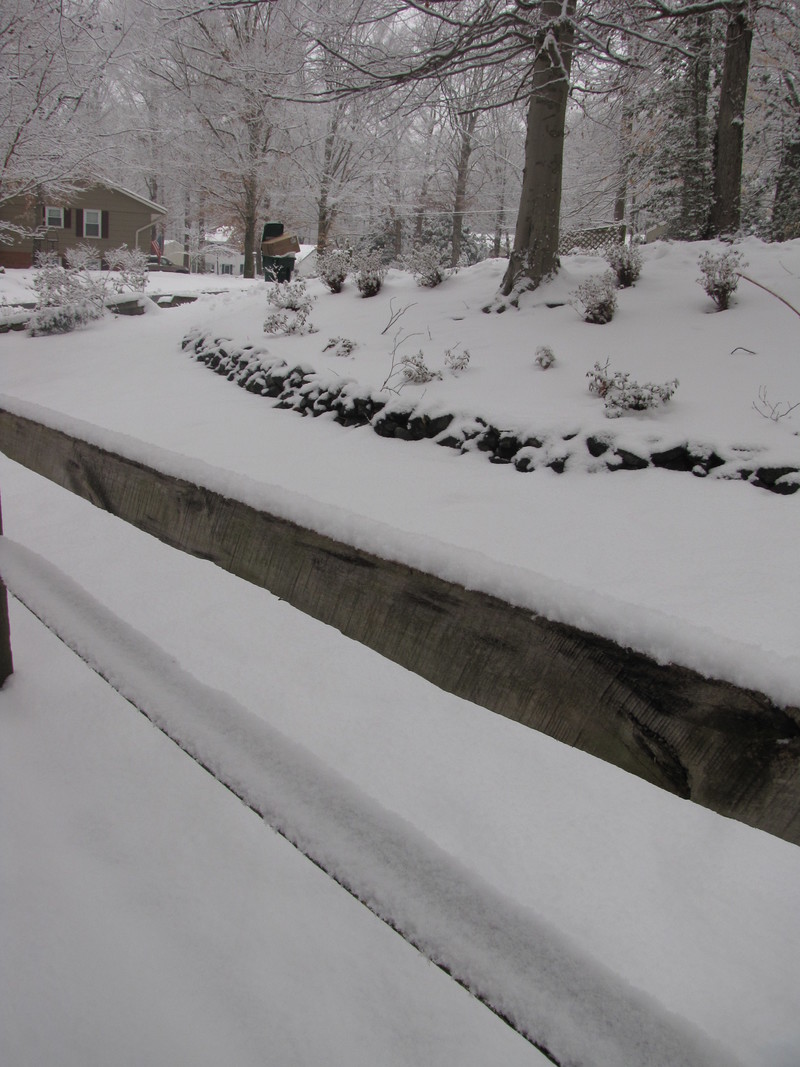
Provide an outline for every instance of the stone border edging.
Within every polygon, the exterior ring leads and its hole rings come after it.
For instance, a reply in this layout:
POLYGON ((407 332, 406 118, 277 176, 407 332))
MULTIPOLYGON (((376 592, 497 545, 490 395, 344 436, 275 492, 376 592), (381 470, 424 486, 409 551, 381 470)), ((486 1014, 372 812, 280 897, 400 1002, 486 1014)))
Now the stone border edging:
POLYGON ((332 412, 335 422, 347 427, 370 426, 379 436, 410 441, 427 440, 462 452, 476 450, 487 454, 490 462, 512 466, 524 473, 544 468, 563 473, 571 455, 577 455, 581 444, 592 458, 603 461, 608 471, 645 469, 651 467, 747 482, 780 495, 790 495, 800 490, 800 467, 759 465, 752 450, 730 449, 741 456, 725 458, 712 449, 686 443, 642 455, 615 445, 612 433, 519 436, 512 431, 499 429, 477 415, 468 424, 452 429, 456 416, 449 412, 433 417, 409 407, 390 405, 384 394, 363 393, 353 381, 341 381, 334 386, 326 385, 312 368, 299 363, 293 366, 252 345, 237 347, 230 338, 212 338, 200 331, 184 336, 182 350, 191 350, 192 358, 248 391, 275 400, 275 407, 315 416, 332 412))

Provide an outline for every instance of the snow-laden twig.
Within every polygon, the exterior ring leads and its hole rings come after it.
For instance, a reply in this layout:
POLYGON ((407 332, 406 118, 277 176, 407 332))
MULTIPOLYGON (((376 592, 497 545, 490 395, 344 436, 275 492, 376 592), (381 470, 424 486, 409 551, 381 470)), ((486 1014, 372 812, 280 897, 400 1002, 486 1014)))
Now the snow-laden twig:
POLYGON ((758 399, 752 402, 752 407, 762 416, 776 422, 787 416, 794 410, 800 407, 800 401, 791 404, 788 402, 781 402, 773 403, 768 398, 766 386, 760 386, 758 394, 758 399))

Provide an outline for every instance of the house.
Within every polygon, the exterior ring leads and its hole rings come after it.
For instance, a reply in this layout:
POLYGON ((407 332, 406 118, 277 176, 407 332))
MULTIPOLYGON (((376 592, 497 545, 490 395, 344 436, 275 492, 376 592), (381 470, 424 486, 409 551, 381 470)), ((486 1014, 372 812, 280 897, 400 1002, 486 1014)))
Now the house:
POLYGON ((61 256, 68 249, 80 244, 89 244, 96 248, 101 259, 108 250, 124 245, 149 251, 151 243, 151 228, 162 220, 167 213, 164 207, 108 181, 78 182, 73 192, 61 197, 35 197, 28 195, 7 199, 0 206, 0 266, 21 268, 32 266, 37 252, 52 251, 61 256), (1 226, 4 222, 23 229, 24 235, 16 236, 1 226))

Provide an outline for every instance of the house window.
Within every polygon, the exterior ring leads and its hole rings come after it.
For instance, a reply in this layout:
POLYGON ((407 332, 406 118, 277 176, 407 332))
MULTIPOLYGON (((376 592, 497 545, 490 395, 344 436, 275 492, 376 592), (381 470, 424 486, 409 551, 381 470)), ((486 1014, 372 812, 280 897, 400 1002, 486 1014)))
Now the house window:
POLYGON ((220 273, 223 275, 233 275, 233 265, 228 263, 223 263, 220 267, 220 273))
POLYGON ((83 237, 101 238, 102 220, 102 214, 100 210, 89 209, 85 209, 83 215, 83 237))
POLYGON ((46 207, 45 212, 45 220, 47 228, 56 228, 60 229, 64 228, 64 209, 57 207, 46 207))

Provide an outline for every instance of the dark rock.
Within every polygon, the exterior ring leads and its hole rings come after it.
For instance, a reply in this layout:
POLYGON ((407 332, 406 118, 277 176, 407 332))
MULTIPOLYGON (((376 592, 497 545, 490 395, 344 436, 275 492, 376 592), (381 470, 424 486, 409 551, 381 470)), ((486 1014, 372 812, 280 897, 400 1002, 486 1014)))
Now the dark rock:
POLYGON ((752 480, 752 484, 782 495, 790 495, 800 489, 800 485, 796 482, 789 482, 779 483, 779 479, 786 475, 799 473, 796 467, 761 467, 756 470, 755 476, 752 480))
POLYGON ((488 426, 476 437, 476 446, 479 451, 495 453, 500 440, 500 431, 496 428, 492 426, 488 426))
POLYGON ((522 445, 518 438, 511 433, 502 434, 495 449, 494 458, 496 462, 510 462, 515 454, 519 451, 522 445))
POLYGON ((409 421, 408 432, 413 435, 413 440, 429 439, 437 436, 446 430, 453 420, 453 415, 447 414, 433 418, 425 415, 413 416, 409 421))
POLYGON ((609 447, 609 443, 595 436, 589 436, 586 440, 586 445, 589 452, 593 457, 598 458, 608 451, 609 447))
POLYGON ((685 472, 692 471, 698 463, 698 458, 692 454, 684 444, 663 451, 653 453, 650 458, 654 466, 665 469, 685 472))
POLYGON ((383 413, 381 418, 373 421, 372 425, 375 432, 380 436, 388 438, 393 438, 398 437, 408 432, 408 421, 411 413, 407 411, 394 411, 383 413))
POLYGON ((623 449, 616 449, 613 455, 621 461, 615 464, 609 463, 608 466, 610 470, 640 470, 649 467, 649 460, 623 449))

